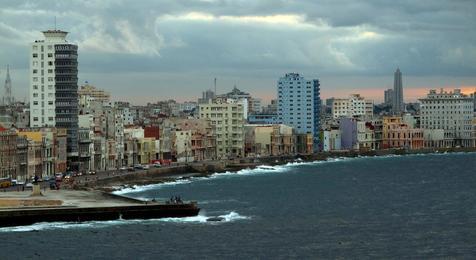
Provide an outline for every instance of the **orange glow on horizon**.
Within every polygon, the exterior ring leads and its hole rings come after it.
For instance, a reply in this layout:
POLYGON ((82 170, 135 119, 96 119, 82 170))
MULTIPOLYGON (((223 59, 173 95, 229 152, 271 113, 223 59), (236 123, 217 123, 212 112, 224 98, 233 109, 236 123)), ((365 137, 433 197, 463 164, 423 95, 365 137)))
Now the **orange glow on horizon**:
MULTIPOLYGON (((383 101, 384 97, 384 91, 387 89, 363 88, 357 89, 343 89, 321 90, 321 99, 324 99, 332 97, 339 98, 347 98, 351 94, 359 94, 365 98, 372 99, 378 102, 383 101)), ((415 102, 419 98, 423 98, 428 94, 429 90, 434 89, 438 91, 442 89, 445 91, 452 91, 455 89, 460 89, 463 93, 468 95, 476 92, 476 86, 462 86, 458 87, 450 86, 443 87, 416 87, 404 88, 403 92, 405 101, 415 102)))

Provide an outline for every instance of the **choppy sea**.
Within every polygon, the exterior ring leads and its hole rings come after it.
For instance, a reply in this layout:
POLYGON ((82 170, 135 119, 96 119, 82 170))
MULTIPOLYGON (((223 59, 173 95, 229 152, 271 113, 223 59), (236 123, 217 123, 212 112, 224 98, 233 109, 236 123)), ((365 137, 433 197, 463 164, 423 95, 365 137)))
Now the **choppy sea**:
POLYGON ((128 259, 243 259, 256 258, 262 259, 385 258, 408 258, 423 259, 446 258, 476 259, 476 153, 457 153, 453 154, 441 154, 348 158, 339 158, 316 162, 298 162, 272 167, 266 166, 234 172, 218 173, 208 177, 199 177, 168 183, 134 187, 116 192, 123 195, 137 198, 166 200, 176 195, 186 200, 196 200, 201 208, 200 216, 179 219, 175 218, 151 220, 123 220, 76 223, 40 223, 29 226, 0 228, 0 238, 4 250, 1 259, 47 258, 128 259), (215 222, 206 221, 210 217, 221 217, 223 221, 215 222))

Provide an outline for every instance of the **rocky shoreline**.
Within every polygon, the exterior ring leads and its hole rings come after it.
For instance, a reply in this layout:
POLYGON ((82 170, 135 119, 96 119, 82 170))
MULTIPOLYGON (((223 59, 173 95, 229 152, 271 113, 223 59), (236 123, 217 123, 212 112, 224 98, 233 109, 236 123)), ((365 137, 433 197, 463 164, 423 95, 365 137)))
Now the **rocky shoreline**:
POLYGON ((476 148, 448 148, 444 149, 432 149, 410 150, 397 149, 391 150, 368 151, 364 152, 360 151, 347 151, 304 155, 282 156, 247 158, 225 161, 208 161, 174 165, 173 167, 154 168, 137 172, 131 172, 114 174, 103 178, 92 178, 70 188, 84 190, 100 190, 109 192, 128 187, 162 183, 176 181, 182 179, 187 179, 193 177, 207 177, 215 173, 230 172, 235 172, 245 169, 253 169, 261 165, 268 165, 273 166, 296 162, 302 162, 323 161, 334 158, 350 158, 366 156, 406 155, 419 154, 442 153, 467 152, 476 152, 476 148))

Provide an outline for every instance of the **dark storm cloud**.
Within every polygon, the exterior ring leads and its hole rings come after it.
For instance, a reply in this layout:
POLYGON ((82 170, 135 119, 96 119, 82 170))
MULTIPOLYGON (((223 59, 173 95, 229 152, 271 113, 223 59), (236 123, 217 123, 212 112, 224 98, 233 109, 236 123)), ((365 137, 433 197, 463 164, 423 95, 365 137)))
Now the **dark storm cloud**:
POLYGON ((59 27, 70 32, 69 39, 80 46, 80 72, 84 75, 103 73, 111 79, 115 73, 151 73, 151 82, 158 73, 167 73, 183 77, 183 85, 191 86, 194 81, 189 75, 213 75, 233 78, 266 77, 274 79, 286 71, 298 71, 311 76, 336 76, 357 75, 363 77, 390 75, 398 65, 407 75, 420 76, 473 76, 476 72, 476 1, 446 1, 436 0, 420 1, 406 0, 402 1, 304 0, 200 0, 140 1, 111 0, 61 1, 7 1, 0 3, 0 63, 9 63, 20 69, 28 69, 28 43, 41 38, 41 30, 52 28, 56 15, 59 27))

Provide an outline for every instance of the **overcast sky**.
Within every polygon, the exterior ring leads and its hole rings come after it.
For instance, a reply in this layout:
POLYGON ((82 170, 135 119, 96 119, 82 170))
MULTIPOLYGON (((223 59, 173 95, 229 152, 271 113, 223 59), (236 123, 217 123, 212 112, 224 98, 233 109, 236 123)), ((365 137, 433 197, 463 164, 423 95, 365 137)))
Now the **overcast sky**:
POLYGON ((394 70, 399 67, 403 74, 405 98, 413 100, 430 88, 448 88, 461 87, 467 91, 476 91, 476 0, 400 0, 358 0, 172 0, 130 1, 112 0, 42 1, 0 0, 0 79, 4 80, 6 63, 12 67, 13 92, 19 99, 27 96, 28 89, 29 43, 43 38, 41 31, 54 28, 54 16, 57 20, 57 28, 70 32, 68 40, 79 45, 79 84, 87 80, 93 85, 110 91, 116 100, 129 100, 136 104, 171 98, 182 100, 195 100, 203 90, 213 87, 213 78, 217 78, 219 93, 229 91, 236 84, 238 88, 268 100, 275 97, 277 79, 287 72, 299 72, 307 78, 320 78, 322 97, 341 96, 359 92, 377 100, 383 99, 383 90, 392 87, 394 70))

